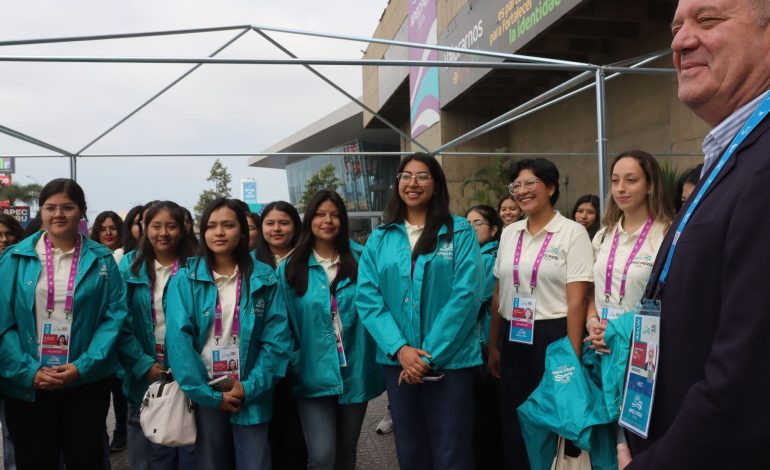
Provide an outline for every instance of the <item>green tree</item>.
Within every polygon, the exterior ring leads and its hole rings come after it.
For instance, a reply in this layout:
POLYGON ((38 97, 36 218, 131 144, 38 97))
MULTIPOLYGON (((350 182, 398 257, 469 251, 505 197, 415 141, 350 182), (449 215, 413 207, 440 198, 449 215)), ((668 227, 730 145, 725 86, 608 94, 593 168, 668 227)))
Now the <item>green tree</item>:
MULTIPOLYGON (((496 207, 497 201, 503 194, 507 194, 509 181, 511 159, 502 157, 494 157, 490 163, 480 168, 465 179, 461 186, 461 194, 468 201, 468 206, 480 204, 484 204, 496 207), (474 191, 466 195, 466 191, 474 191)), ((503 148, 495 150, 503 152, 508 150, 503 148)))
POLYGON ((206 181, 214 183, 214 189, 205 189, 200 195, 197 203, 194 208, 196 216, 199 219, 208 204, 215 199, 219 197, 231 197, 231 188, 232 176, 224 165, 217 159, 210 170, 210 174, 206 181))
POLYGON ((33 184, 24 185, 12 184, 8 186, 0 186, 0 200, 7 200, 12 207, 17 200, 22 202, 31 203, 37 200, 42 189, 42 187, 38 184, 33 184))
POLYGON ((319 191, 323 189, 335 190, 344 182, 336 177, 334 165, 329 164, 311 176, 307 182, 300 203, 300 210, 304 210, 311 198, 319 191))
POLYGON ((677 187, 677 182, 681 175, 677 167, 672 165, 668 161, 664 161, 660 164, 665 187, 668 195, 675 207, 676 207, 677 187))

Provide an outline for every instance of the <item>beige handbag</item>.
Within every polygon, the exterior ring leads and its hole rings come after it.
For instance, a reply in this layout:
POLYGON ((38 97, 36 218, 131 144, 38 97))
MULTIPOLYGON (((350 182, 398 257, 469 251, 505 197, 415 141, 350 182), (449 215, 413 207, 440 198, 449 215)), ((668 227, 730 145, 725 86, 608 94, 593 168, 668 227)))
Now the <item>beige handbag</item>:
POLYGON ((552 465, 551 470, 593 470, 588 452, 582 450, 579 456, 575 458, 565 455, 565 439, 559 435, 558 442, 557 452, 552 465))

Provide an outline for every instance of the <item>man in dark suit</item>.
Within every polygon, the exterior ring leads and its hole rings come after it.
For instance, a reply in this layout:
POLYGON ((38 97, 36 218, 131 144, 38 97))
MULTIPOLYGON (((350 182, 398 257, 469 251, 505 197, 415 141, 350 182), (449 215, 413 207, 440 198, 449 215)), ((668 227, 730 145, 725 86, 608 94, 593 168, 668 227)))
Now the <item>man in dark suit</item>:
POLYGON ((718 469, 769 468, 770 431, 770 212, 770 118, 764 119, 752 129, 721 169, 716 164, 755 110, 766 109, 765 96, 770 87, 770 0, 680 0, 672 23, 674 60, 679 85, 678 98, 714 128, 704 140, 705 165, 704 176, 679 214, 660 249, 646 295, 661 301, 661 327, 656 386, 648 439, 627 433, 630 446, 618 445, 620 469, 718 469), (678 239, 666 283, 658 281, 682 218, 712 172, 715 176, 678 239))

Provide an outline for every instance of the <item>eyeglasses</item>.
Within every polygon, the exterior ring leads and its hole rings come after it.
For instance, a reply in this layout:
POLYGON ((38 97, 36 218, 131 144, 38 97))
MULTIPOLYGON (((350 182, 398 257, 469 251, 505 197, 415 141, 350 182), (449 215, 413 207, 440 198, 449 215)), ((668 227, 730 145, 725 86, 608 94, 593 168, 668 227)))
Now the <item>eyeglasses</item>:
POLYGON ((100 228, 100 233, 116 233, 118 232, 117 227, 111 226, 103 226, 101 227, 100 228))
POLYGON ((482 220, 475 220, 469 223, 475 227, 479 227, 485 225, 490 225, 490 224, 482 220))
POLYGON ((509 185, 508 188, 511 195, 515 195, 520 193, 524 191, 529 192, 533 191, 536 185, 540 180, 536 178, 532 178, 523 182, 514 182, 509 185))
POLYGON ((16 237, 12 232, 8 231, 4 231, 0 232, 0 240, 6 240, 15 241, 16 237))
POLYGON ((404 172, 396 174, 396 179, 401 183, 405 183, 410 184, 412 180, 416 178, 418 184, 423 185, 432 179, 432 176, 427 172, 419 172, 413 175, 412 173, 408 172, 404 172))
POLYGON ((59 210, 66 216, 70 216, 75 214, 79 208, 76 204, 68 204, 70 203, 58 205, 54 204, 47 204, 42 206, 42 211, 48 214, 54 214, 59 210))

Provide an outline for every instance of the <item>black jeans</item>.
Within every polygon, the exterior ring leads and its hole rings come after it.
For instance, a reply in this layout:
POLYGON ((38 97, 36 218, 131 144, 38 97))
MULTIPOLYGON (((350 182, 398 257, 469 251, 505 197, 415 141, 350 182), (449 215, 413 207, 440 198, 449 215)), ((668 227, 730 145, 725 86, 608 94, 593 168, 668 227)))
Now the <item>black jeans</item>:
POLYGON ((534 339, 532 346, 508 341, 510 322, 505 321, 505 327, 501 329, 501 367, 500 396, 504 461, 504 469, 526 470, 530 468, 528 457, 516 410, 529 396, 539 384, 543 375, 546 350, 551 343, 567 335, 566 318, 552 320, 540 320, 535 322, 534 339))
POLYGON ((22 470, 58 470, 61 456, 68 470, 101 470, 103 466, 103 455, 104 427, 110 400, 108 379, 55 391, 36 391, 36 399, 34 403, 6 398, 6 417, 9 431, 15 445, 17 469, 22 470))

